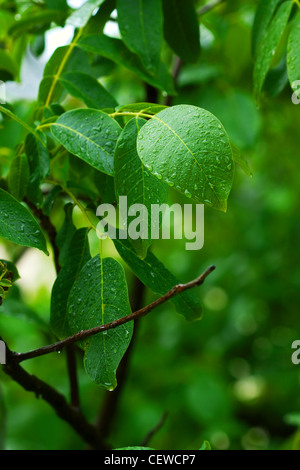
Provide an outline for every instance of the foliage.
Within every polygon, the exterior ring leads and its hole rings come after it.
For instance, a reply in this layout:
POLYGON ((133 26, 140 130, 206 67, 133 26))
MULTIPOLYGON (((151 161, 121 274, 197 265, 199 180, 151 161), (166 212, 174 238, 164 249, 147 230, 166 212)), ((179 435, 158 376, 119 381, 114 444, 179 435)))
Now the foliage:
MULTIPOLYGON (((72 41, 55 49, 44 65, 35 99, 2 104, 0 138, 0 232, 6 256, 1 255, 0 292, 1 299, 0 334, 11 349, 28 350, 118 320, 142 308, 143 303, 164 295, 182 279, 191 280, 210 264, 217 264, 216 272, 203 287, 201 301, 197 289, 179 293, 171 299, 178 314, 170 309, 169 302, 142 320, 127 323, 78 341, 66 358, 70 377, 75 369, 69 356, 76 353, 82 404, 88 419, 96 420, 99 400, 106 407, 106 391, 122 389, 118 422, 122 423, 111 437, 114 447, 138 445, 138 437, 156 424, 162 411, 169 410, 170 417, 155 439, 158 448, 195 448, 205 450, 212 448, 262 448, 294 445, 284 440, 295 429, 284 423, 284 414, 296 412, 300 404, 291 367, 276 348, 288 345, 295 331, 298 295, 289 293, 288 275, 295 289, 299 282, 297 253, 293 253, 297 227, 293 215, 296 205, 294 190, 300 182, 293 156, 297 151, 297 106, 293 106, 289 96, 300 89, 299 36, 300 20, 299 1, 215 2, 203 7, 204 2, 176 1, 88 0, 74 10, 65 1, 25 2, 0 2, 0 79, 8 85, 23 79, 21 67, 32 53, 41 62, 47 53, 47 34, 56 26, 72 28, 72 41), (113 242, 101 239, 95 210, 101 204, 112 204, 118 209, 119 196, 128 196, 128 204, 201 204, 205 204, 206 245, 200 253, 185 252, 180 240, 133 239, 125 233, 132 219, 120 219, 113 242), (36 285, 32 299, 16 279, 26 253, 36 253, 53 275, 53 283, 43 291, 36 285), (130 353, 133 362, 123 391, 122 370, 130 353), (283 393, 280 388, 282 375, 287 378, 283 392, 289 399, 277 409, 283 393), (116 38, 107 33, 114 23, 120 33, 116 38), (203 308, 210 313, 200 322, 184 322, 202 318, 203 308), (285 320, 281 320, 282 309, 289 309, 285 320), (284 236, 286 248, 277 248, 284 236), (137 351, 128 347, 134 339, 137 351)), ((8 419, 8 431, 29 400, 34 428, 44 428, 44 410, 1 374, 9 413, 0 412, 0 422, 8 419), (19 404, 11 412, 14 396, 19 404)), ((51 354, 29 362, 28 369, 58 388, 68 397, 68 377, 61 359, 51 354)), ((8 446, 45 447, 46 430, 27 439, 13 431, 8 446)), ((85 444, 73 432, 61 441, 66 448, 80 448, 85 444)), ((140 223, 151 226, 151 214, 149 210, 140 223)), ((59 435, 49 443, 49 449, 59 446, 59 435)), ((56 429, 57 421, 51 415, 48 429, 56 429)), ((104 423, 103 441, 110 437, 104 423)), ((74 383, 71 378, 71 394, 74 400, 74 383)), ((5 440, 0 431, 0 443, 5 440)))

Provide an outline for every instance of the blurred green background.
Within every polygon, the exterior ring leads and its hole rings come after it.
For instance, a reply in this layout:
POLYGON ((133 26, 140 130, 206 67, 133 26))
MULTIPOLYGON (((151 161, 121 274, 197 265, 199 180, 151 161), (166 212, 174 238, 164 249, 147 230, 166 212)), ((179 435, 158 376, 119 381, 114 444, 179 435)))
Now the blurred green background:
MULTIPOLYGON (((169 413, 165 423, 148 445, 157 449, 198 449, 206 438, 214 449, 273 449, 292 448, 300 411, 300 367, 291 363, 292 341, 300 339, 299 316, 300 288, 299 217, 299 141, 300 107, 291 103, 291 91, 288 85, 278 95, 270 88, 259 109, 252 97, 253 60, 251 54, 251 34, 256 2, 232 1, 223 9, 206 15, 201 26, 202 56, 198 65, 184 66, 178 78, 179 92, 171 104, 188 103, 208 109, 221 120, 234 143, 241 149, 251 168, 253 175, 250 179, 238 167, 226 214, 205 207, 205 246, 197 252, 184 250, 184 240, 158 241, 153 244, 153 251, 181 281, 190 281, 212 263, 217 269, 197 292, 202 300, 204 311, 203 320, 188 324, 168 303, 154 311, 140 322, 131 360, 128 379, 122 393, 110 440, 114 447, 139 445, 147 434, 159 421, 164 412, 169 413)), ((1 372, 1 445, 8 449, 82 449, 86 446, 67 425, 59 420, 49 406, 23 390, 1 372)), ((19 258, 18 266, 22 279, 17 282, 14 294, 16 302, 19 295, 25 297, 33 322, 24 319, 16 304, 14 315, 0 307, 0 333, 13 350, 23 351, 45 345, 50 339, 42 324, 37 327, 33 311, 45 322, 49 322, 49 299, 55 275, 51 260, 35 250, 27 250, 22 255, 19 249, 1 241, 0 258, 19 258)), ((27 362, 23 366, 67 395, 68 391, 64 353, 50 355, 27 362)), ((145 100, 144 85, 129 71, 116 66, 114 72, 103 82, 122 104, 145 100)), ((92 384, 80 365, 81 396, 83 409, 90 420, 96 420, 105 391, 92 384)), ((10 151, 21 138, 22 129, 11 121, 9 131, 0 131, 2 162, 10 156, 10 151)), ((16 113, 25 119, 32 113, 27 101, 15 102, 16 113)), ((59 227, 62 222, 62 214, 59 208, 51 214, 53 222, 59 227)), ((105 244, 105 253, 118 257, 111 242, 105 244)), ((172 192, 169 201, 190 202, 172 192)), ((156 297, 147 290, 144 305, 156 297)), ((131 272, 125 268, 130 289, 133 280, 131 272)))

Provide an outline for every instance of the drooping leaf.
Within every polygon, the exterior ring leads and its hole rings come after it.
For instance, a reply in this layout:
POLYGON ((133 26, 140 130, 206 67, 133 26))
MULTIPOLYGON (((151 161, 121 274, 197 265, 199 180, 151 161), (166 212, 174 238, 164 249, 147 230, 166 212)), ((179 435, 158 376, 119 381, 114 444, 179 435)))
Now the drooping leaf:
POLYGON ((104 1, 105 0, 87 0, 81 7, 74 11, 68 19, 67 18, 66 24, 72 25, 73 26, 77 28, 81 28, 85 26, 87 24, 93 13, 104 1))
MULTIPOLYGON (((118 237, 113 241, 117 250, 122 258, 128 265, 137 277, 148 287, 155 293, 162 296, 178 283, 178 281, 174 275, 157 259, 153 253, 149 251, 146 257, 142 259, 137 255, 129 241, 122 238, 118 237)), ((170 299, 177 311, 189 321, 198 320, 201 318, 202 312, 202 308, 199 300, 196 295, 188 291, 186 291, 170 299)))
POLYGON ((263 37, 258 51, 254 69, 254 93, 257 99, 259 99, 261 94, 262 88, 276 51, 278 45, 282 37, 288 22, 293 5, 293 1, 288 1, 281 4, 263 37))
MULTIPOLYGON (((141 230, 145 231, 145 238, 130 239, 131 242, 138 254, 143 258, 146 256, 148 247, 152 243, 149 235, 151 224, 151 204, 155 203, 160 205, 167 201, 168 191, 168 187, 151 174, 142 163, 137 153, 136 145, 136 141, 139 130, 146 122, 144 119, 131 119, 124 128, 119 138, 115 151, 114 163, 116 196, 127 196, 127 204, 129 208, 136 204, 141 204, 146 210, 142 210, 140 215, 141 221, 141 230)), ((128 227, 133 218, 126 215, 126 219, 123 224, 128 227)))
POLYGON ((161 63, 157 73, 153 75, 148 74, 144 69, 138 57, 127 49, 121 40, 109 37, 102 34, 95 35, 88 35, 81 38, 78 42, 78 46, 87 51, 93 52, 109 59, 110 59, 116 63, 125 67, 137 74, 141 79, 154 86, 166 92, 170 95, 175 95, 174 82, 172 77, 163 63, 161 63))
MULTIPOLYGON (((108 323, 131 313, 124 271, 121 265, 115 260, 111 258, 106 258, 102 260, 98 255, 89 261, 82 269, 70 293, 68 304, 68 320, 73 333, 108 323)), ((116 370, 130 342, 134 324, 130 322, 123 325, 91 337, 84 341, 82 345, 85 352, 84 359, 84 365, 88 374, 96 383, 105 387, 110 390, 114 389, 117 385, 116 370)))
POLYGON ((51 306, 50 323, 53 331, 60 339, 71 334, 68 322, 67 313, 67 305, 68 299, 71 289, 79 275, 80 272, 83 267, 91 258, 89 249, 88 234, 88 229, 83 228, 76 231, 70 243, 67 256, 66 261, 61 269, 53 286, 51 298, 51 306))
POLYGON ((163 17, 161 0, 139 0, 137 3, 136 0, 117 0, 118 22, 122 38, 127 46, 131 51, 139 56, 144 66, 150 73, 154 73, 159 67, 163 35, 163 17))
POLYGON ((163 0, 164 22, 164 34, 167 41, 175 53, 185 62, 197 62, 200 55, 200 32, 197 15, 193 0, 185 0, 184 2, 181 0, 163 0))
POLYGON ((43 212, 46 216, 49 216, 50 214, 56 199, 59 193, 61 192, 62 188, 58 185, 57 185, 53 187, 46 196, 44 200, 42 208, 43 212))
POLYGON ((0 79, 1 77, 1 72, 4 71, 8 73, 13 80, 17 75, 18 71, 18 70, 16 65, 12 57, 5 51, 1 49, 0 50, 0 79))
POLYGON ((298 13, 297 17, 292 27, 289 38, 288 42, 287 51, 287 67, 289 80, 292 88, 295 91, 299 90, 300 86, 300 14, 298 13))
POLYGON ((43 251, 47 254, 46 240, 37 222, 27 208, 20 203, 8 193, 0 188, 0 236, 10 241, 19 245, 37 248, 43 251))
POLYGON ((252 173, 248 163, 238 148, 231 142, 232 153, 234 162, 243 170, 246 175, 252 177, 252 173))
POLYGON ((65 13, 61 11, 55 10, 47 10, 43 11, 37 12, 34 15, 30 14, 26 14, 18 20, 14 22, 12 26, 9 30, 9 34, 13 36, 19 36, 25 33, 29 32, 34 31, 34 28, 43 26, 48 27, 52 22, 56 22, 56 24, 61 25, 65 17, 65 13))
POLYGON ((227 200, 232 184, 234 168, 230 143, 227 134, 219 120, 208 111, 194 106, 178 105, 160 112, 147 122, 139 132, 137 147, 140 158, 151 173, 171 186, 175 189, 198 202, 226 211, 227 205, 227 200))
POLYGON ((69 72, 64 74, 60 77, 60 81, 67 91, 73 96, 79 99, 85 103, 88 107, 93 108, 97 108, 101 109, 108 108, 114 108, 118 105, 116 101, 111 94, 107 92, 105 88, 93 77, 84 73, 75 72, 69 72))
POLYGON ((68 257, 69 249, 72 239, 76 231, 76 229, 73 223, 72 216, 74 205, 71 203, 69 203, 64 206, 65 215, 65 219, 62 226, 58 232, 56 238, 56 244, 59 250, 59 263, 61 267, 68 261, 68 257))
POLYGON ((30 173, 29 180, 27 188, 27 195, 30 201, 37 205, 39 207, 41 206, 43 197, 40 186, 43 180, 49 172, 50 158, 47 150, 36 137, 29 133, 25 141, 25 150, 28 160, 30 173))
POLYGON ((252 47, 253 55, 256 57, 258 50, 265 33, 268 28, 273 17, 277 7, 281 0, 260 0, 260 1, 256 10, 255 18, 252 30, 252 47))
POLYGON ((68 151, 77 156, 96 169, 110 175, 113 175, 113 159, 114 149, 121 129, 117 122, 109 116, 101 111, 90 109, 76 109, 68 112, 59 117, 56 123, 51 125, 51 130, 54 136, 68 151))
POLYGON ((8 184, 10 192, 17 200, 22 201, 26 193, 27 188, 29 181, 29 177, 30 173, 29 166, 27 158, 25 154, 17 155, 13 160, 11 164, 10 171, 8 177, 8 184))

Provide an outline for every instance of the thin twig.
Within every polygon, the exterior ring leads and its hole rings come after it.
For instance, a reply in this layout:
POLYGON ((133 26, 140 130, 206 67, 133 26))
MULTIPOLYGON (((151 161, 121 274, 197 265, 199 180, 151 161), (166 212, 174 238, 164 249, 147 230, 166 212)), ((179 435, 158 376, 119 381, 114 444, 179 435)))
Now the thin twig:
POLYGON ((141 444, 142 447, 146 447, 152 438, 163 426, 167 418, 168 414, 167 412, 164 412, 160 420, 154 427, 154 428, 149 431, 147 435, 144 439, 141 444))
POLYGON ((106 324, 97 326, 87 330, 83 330, 65 339, 49 345, 24 353, 13 353, 15 362, 19 363, 23 361, 54 352, 61 351, 63 347, 76 342, 84 340, 92 336, 105 331, 116 328, 119 326, 142 317, 146 315, 156 308, 169 300, 175 296, 185 291, 201 285, 203 284, 206 278, 215 268, 215 266, 211 266, 207 270, 194 280, 184 284, 179 284, 175 286, 168 292, 152 303, 140 309, 129 315, 106 324))

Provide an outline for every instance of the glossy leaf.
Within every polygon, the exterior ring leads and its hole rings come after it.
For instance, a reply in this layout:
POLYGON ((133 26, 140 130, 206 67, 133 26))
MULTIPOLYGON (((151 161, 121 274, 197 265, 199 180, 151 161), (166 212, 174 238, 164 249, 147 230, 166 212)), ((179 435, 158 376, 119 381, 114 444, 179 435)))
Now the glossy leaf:
POLYGON ((77 28, 81 28, 85 26, 87 24, 93 13, 104 1, 105 0, 87 0, 81 7, 74 11, 71 15, 67 20, 66 23, 73 26, 77 28))
POLYGON ((167 70, 165 65, 162 62, 156 74, 152 76, 145 71, 138 57, 127 49, 121 40, 98 34, 96 35, 88 35, 81 38, 77 45, 87 51, 93 52, 109 59, 129 69, 138 75, 141 79, 171 95, 177 94, 174 88, 173 78, 167 70))
POLYGON ((69 294, 74 283, 78 277, 80 272, 83 267, 91 258, 89 249, 88 234, 88 229, 83 228, 76 231, 69 246, 66 261, 61 269, 53 286, 51 298, 51 313, 50 320, 51 326, 55 334, 60 338, 66 337, 71 333, 68 322, 67 313, 67 305, 69 294))
POLYGON ((60 81, 66 90, 74 97, 79 99, 85 103, 88 107, 93 108, 97 108, 101 109, 108 108, 114 108, 118 105, 116 101, 111 94, 107 92, 105 88, 93 77, 84 73, 73 72, 69 72, 60 77, 60 81))
POLYGON ((139 0, 137 3, 136 0, 117 0, 118 22, 122 38, 129 49, 140 57, 141 61, 146 69, 151 73, 155 72, 159 66, 163 35, 163 17, 161 0, 139 0))
MULTIPOLYGON (((138 254, 143 258, 146 256, 148 247, 152 243, 148 233, 151 225, 151 204, 155 203, 160 205, 167 201, 168 191, 168 187, 151 174, 142 163, 138 155, 136 147, 136 141, 139 130, 146 122, 144 119, 131 119, 124 128, 119 138, 115 151, 114 163, 116 196, 127 196, 127 204, 129 208, 136 204, 141 204, 148 210, 140 214, 142 227, 146 228, 145 239, 139 238, 136 240, 130 240, 138 254)), ((124 221, 124 226, 128 227, 133 217, 129 216, 124 221)))
POLYGON ((20 155, 16 156, 13 160, 11 164, 10 171, 8 177, 8 183, 10 192, 17 200, 22 201, 26 193, 27 188, 29 181, 29 166, 27 158, 25 154, 20 155))
POLYGON ((194 0, 163 0, 164 22, 164 34, 167 41, 175 53, 185 62, 197 62, 200 55, 200 32, 196 10, 195 9, 194 0))
MULTIPOLYGON (((157 259, 153 253, 149 251, 146 257, 142 259, 137 255, 129 241, 118 237, 118 238, 113 241, 117 250, 122 258, 128 265, 137 277, 148 287, 155 293, 161 296, 167 292, 173 287, 178 284, 178 281, 174 275, 157 259)), ((201 318, 202 312, 202 307, 196 295, 188 291, 186 291, 174 297, 170 300, 174 305, 177 311, 189 321, 198 320, 201 318)))
POLYGON ((219 120, 208 111, 194 106, 178 105, 160 112, 145 124, 140 131, 138 138, 137 147, 140 158, 151 173, 188 197, 200 203, 206 204, 225 211, 227 207, 227 199, 231 189, 233 177, 233 163, 231 146, 227 134, 219 120))
POLYGON ((273 17, 277 7, 281 0, 260 0, 256 11, 255 18, 252 31, 252 48, 254 56, 256 56, 260 45, 265 33, 268 28, 273 17))
POLYGON ((51 130, 54 136, 68 151, 77 156, 96 169, 110 175, 113 175, 113 159, 114 149, 121 129, 115 120, 106 114, 100 111, 91 109, 77 109, 66 113, 59 117, 56 123, 51 125, 51 130))
POLYGON ((290 34, 288 43, 287 62, 288 75, 291 86, 294 91, 299 90, 300 86, 300 14, 298 13, 296 20, 294 23, 290 34))
POLYGON ((159 104, 149 103, 144 102, 142 103, 135 103, 118 107, 117 112, 123 113, 125 112, 140 113, 144 113, 152 115, 154 115, 163 110, 168 108, 168 106, 163 105, 159 104))
POLYGON ((37 222, 29 210, 20 203, 8 193, 0 188, 0 236, 18 245, 37 248, 47 253, 46 240, 37 222))
MULTIPOLYGON (((70 326, 73 333, 108 323, 131 313, 124 271, 121 265, 115 260, 111 258, 106 258, 102 260, 97 256, 89 261, 82 269, 71 291, 68 303, 68 317, 70 326)), ((110 390, 114 389, 117 385, 116 370, 130 342, 134 324, 130 322, 116 328, 96 335, 85 340, 82 345, 85 352, 84 359, 84 365, 88 374, 96 383, 105 387, 110 390)))
POLYGON ((281 4, 263 38, 262 39, 260 47, 257 54, 257 57, 254 69, 254 93, 257 99, 259 99, 261 94, 262 88, 276 51, 278 45, 282 37, 288 22, 293 4, 292 0, 281 4))

